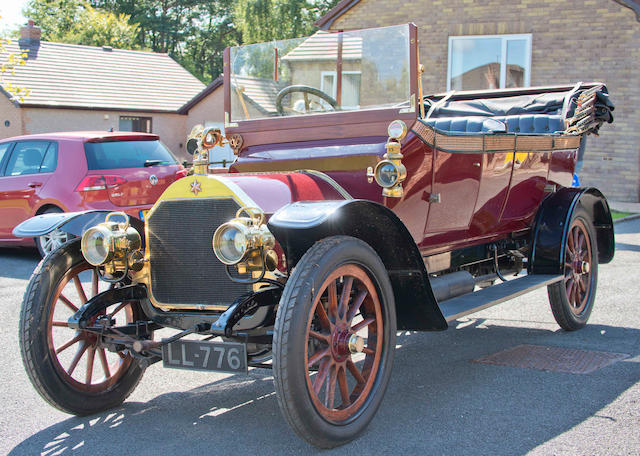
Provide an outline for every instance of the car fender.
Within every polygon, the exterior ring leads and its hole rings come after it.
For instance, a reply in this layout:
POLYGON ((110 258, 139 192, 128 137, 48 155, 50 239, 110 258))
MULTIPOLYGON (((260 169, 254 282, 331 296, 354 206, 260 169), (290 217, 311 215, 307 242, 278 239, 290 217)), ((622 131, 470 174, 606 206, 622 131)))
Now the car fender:
POLYGON ((343 200, 341 201, 312 201, 291 203, 278 210, 269 220, 268 227, 285 252, 288 270, 292 269, 314 243, 329 236, 344 235, 356 237, 369 244, 377 253, 387 269, 394 291, 399 330, 445 330, 448 326, 439 308, 430 285, 424 262, 416 244, 402 221, 389 209, 377 203, 364 200, 343 200))
POLYGON ((54 206, 60 209, 64 212, 70 212, 68 207, 60 201, 56 199, 50 198, 38 200, 37 207, 33 213, 33 216, 39 215, 39 213, 43 208, 50 207, 54 206))
MULTIPOLYGON (((13 235, 17 237, 35 237, 44 235, 54 230, 58 229, 75 236, 80 237, 89 228, 105 221, 107 215, 114 211, 102 211, 93 210, 89 211, 43 214, 38 215, 22 222, 13 229, 13 235)), ((144 244, 144 222, 134 217, 129 216, 130 224, 139 232, 144 244)))
POLYGON ((563 188, 548 197, 542 204, 537 214, 532 235, 532 246, 529 258, 529 273, 542 274, 562 274, 567 236, 572 216, 577 208, 583 208, 589 215, 595 229, 598 252, 598 262, 602 264, 609 263, 613 258, 615 250, 613 223, 609 206, 606 199, 598 189, 592 188, 563 188))

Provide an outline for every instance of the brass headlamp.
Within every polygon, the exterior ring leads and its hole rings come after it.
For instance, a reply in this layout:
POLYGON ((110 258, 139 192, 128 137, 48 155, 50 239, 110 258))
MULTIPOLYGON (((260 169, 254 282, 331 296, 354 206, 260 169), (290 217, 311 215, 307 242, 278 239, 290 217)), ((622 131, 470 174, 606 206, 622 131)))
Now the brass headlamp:
POLYGON ((407 135, 407 126, 402 120, 395 120, 389 125, 388 130, 389 138, 385 146, 386 152, 381 161, 376 164, 375 169, 370 167, 367 170, 367 175, 370 183, 374 180, 383 188, 382 192, 383 196, 399 198, 403 197, 403 190, 402 183, 406 178, 407 174, 405 166, 402 163, 403 156, 401 152, 401 146, 400 141, 407 135))
POLYGON ((264 213, 258 208, 243 207, 237 211, 235 218, 219 226, 213 235, 212 244, 215 255, 223 263, 228 266, 235 265, 239 273, 264 270, 273 271, 277 265, 277 256, 274 251, 275 239, 264 223, 264 213))
POLYGON ((129 216, 123 212, 112 212, 107 215, 105 221, 87 230, 83 235, 81 241, 81 250, 87 262, 94 266, 104 266, 105 272, 108 276, 113 276, 119 272, 125 272, 130 269, 138 271, 142 268, 141 236, 136 229, 129 225, 129 216), (125 221, 119 222, 110 220, 115 216, 122 217, 125 221))

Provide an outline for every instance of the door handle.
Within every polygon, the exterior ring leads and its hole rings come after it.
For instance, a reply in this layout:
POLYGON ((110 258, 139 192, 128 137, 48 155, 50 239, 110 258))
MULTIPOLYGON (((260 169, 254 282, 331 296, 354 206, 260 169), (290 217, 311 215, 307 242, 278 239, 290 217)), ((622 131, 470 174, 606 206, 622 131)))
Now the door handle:
POLYGON ((28 186, 32 188, 41 187, 43 184, 40 182, 31 182, 27 184, 29 185, 28 186))
POLYGON ((431 203, 439 203, 441 202, 441 198, 439 193, 430 193, 425 191, 422 196, 422 200, 431 203))

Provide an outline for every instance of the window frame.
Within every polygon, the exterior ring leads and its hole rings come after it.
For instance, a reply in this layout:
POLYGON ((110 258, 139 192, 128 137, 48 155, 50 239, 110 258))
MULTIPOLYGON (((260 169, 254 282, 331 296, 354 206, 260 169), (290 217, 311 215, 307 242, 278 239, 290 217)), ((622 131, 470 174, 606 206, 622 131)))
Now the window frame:
MULTIPOLYGON (((337 71, 333 70, 325 70, 321 71, 321 75, 320 90, 326 93, 332 97, 337 100, 337 71), (333 78, 333 93, 329 94, 324 90, 324 86, 325 76, 329 76, 330 74, 333 78)), ((362 81, 362 71, 352 70, 343 70, 341 73, 342 77, 346 74, 356 74, 360 75, 360 81, 362 81)), ((352 109, 360 109, 360 104, 354 106, 348 105, 342 105, 341 108, 352 109)))
MULTIPOLYGON (((451 79, 453 43, 454 40, 466 40, 489 39, 501 39, 500 83, 500 90, 505 89, 507 69, 506 61, 507 57, 507 45, 509 40, 526 40, 526 45, 525 66, 523 87, 530 87, 531 71, 532 43, 532 33, 526 34, 508 34, 486 35, 475 35, 453 36, 448 36, 448 51, 447 74, 447 91, 451 91, 451 79)), ((480 89, 461 89, 464 90, 482 90, 480 89)))
POLYGON ((59 156, 59 151, 60 147, 57 141, 50 141, 49 145, 46 150, 41 163, 38 174, 50 174, 54 173, 57 169, 58 162, 59 156), (51 153, 52 151, 55 155, 54 166, 52 170, 48 171, 42 171, 42 168, 49 153, 51 153))
POLYGON ((147 116, 125 115, 119 115, 118 124, 118 131, 128 131, 136 133, 146 133, 151 134, 153 131, 153 116, 147 116), (135 121, 137 120, 139 122, 149 120, 149 131, 129 130, 121 130, 120 123, 124 120, 128 120, 135 121))
POLYGON ((8 162, 16 143, 15 141, 10 141, 2 144, 8 144, 7 150, 6 150, 4 154, 0 159, 0 177, 5 177, 5 172, 8 162))
MULTIPOLYGON (((25 140, 15 140, 5 154, 6 159, 2 165, 0 176, 5 177, 10 177, 31 176, 41 174, 42 165, 52 144, 56 143, 56 149, 58 149, 57 142, 45 139, 29 139, 25 140), (7 173, 9 164, 14 153, 16 153, 19 146, 23 144, 27 144, 29 143, 46 143, 47 145, 45 149, 37 172, 33 173, 11 175, 7 173)), ((56 152, 56 170, 57 168, 57 161, 58 157, 56 152)), ((55 170, 47 173, 55 172, 55 170)))

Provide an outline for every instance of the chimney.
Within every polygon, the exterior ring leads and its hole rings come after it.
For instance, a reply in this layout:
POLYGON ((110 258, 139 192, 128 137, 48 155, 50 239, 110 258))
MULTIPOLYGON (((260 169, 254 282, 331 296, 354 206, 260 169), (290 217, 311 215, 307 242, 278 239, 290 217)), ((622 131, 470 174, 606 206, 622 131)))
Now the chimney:
POLYGON ((40 43, 41 33, 41 29, 34 25, 34 20, 28 20, 28 25, 21 27, 20 32, 21 36, 19 42, 21 48, 26 47, 38 47, 40 43))

